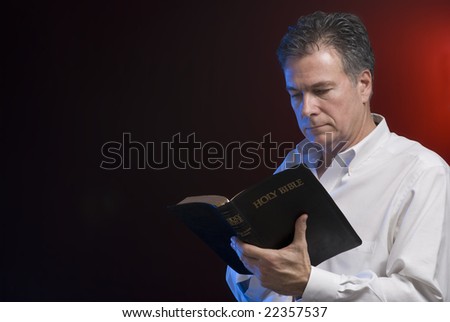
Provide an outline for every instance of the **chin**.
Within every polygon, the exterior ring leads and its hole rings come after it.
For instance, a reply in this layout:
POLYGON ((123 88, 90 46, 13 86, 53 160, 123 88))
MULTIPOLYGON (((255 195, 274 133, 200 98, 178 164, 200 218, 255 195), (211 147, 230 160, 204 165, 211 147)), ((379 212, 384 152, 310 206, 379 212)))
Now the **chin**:
POLYGON ((313 142, 311 143, 317 144, 323 147, 330 144, 330 138, 328 137, 324 134, 325 135, 313 136, 309 136, 307 137, 308 141, 313 142))

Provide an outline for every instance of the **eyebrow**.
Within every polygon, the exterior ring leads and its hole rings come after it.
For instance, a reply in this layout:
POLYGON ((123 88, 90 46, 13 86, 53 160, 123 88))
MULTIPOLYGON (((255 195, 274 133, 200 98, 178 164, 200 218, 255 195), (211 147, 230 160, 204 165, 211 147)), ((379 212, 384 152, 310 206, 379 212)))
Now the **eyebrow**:
POLYGON ((298 89, 294 87, 290 86, 286 86, 286 90, 289 91, 298 91, 298 89))
MULTIPOLYGON (((331 81, 322 81, 320 82, 315 83, 309 87, 313 89, 314 89, 326 87, 333 86, 335 85, 335 82, 331 81)), ((295 87, 291 86, 287 86, 286 89, 288 91, 299 91, 299 89, 295 87)))

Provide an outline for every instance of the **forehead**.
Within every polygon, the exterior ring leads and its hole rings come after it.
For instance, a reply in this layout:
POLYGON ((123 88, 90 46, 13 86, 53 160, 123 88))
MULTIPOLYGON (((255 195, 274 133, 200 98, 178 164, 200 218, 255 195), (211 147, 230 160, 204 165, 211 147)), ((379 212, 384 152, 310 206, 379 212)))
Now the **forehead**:
POLYGON ((333 49, 328 47, 327 47, 322 47, 303 57, 289 57, 286 61, 284 68, 284 74, 287 87, 300 87, 311 86, 316 83, 338 81, 343 77, 347 77, 344 71, 340 55, 333 49))

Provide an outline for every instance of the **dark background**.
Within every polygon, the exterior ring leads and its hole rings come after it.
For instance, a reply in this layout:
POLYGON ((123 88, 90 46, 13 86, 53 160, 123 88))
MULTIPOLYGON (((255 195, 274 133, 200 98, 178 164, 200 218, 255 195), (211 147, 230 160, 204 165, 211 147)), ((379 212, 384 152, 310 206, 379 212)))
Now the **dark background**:
POLYGON ((156 143, 156 156, 161 157, 160 143, 170 141, 178 132, 183 140, 192 132, 199 142, 216 141, 225 145, 230 142, 260 141, 269 132, 274 142, 297 142, 302 139, 284 89, 283 77, 276 60, 275 51, 281 37, 299 16, 316 10, 353 12, 361 16, 369 31, 376 56, 375 87, 372 109, 386 117, 391 130, 421 142, 450 162, 450 3, 446 1, 300 1, 234 1, 102 1, 20 2, 4 7, 2 86, 5 92, 1 112, 2 178, 0 296, 1 301, 233 301, 224 279, 225 266, 194 236, 165 210, 167 206, 189 195, 208 194, 232 195, 274 171, 262 165, 251 171, 237 168, 209 170, 177 169, 173 166, 166 170, 140 169, 131 159, 131 169, 102 170, 102 145, 110 141, 121 142, 123 133, 129 133, 134 141, 156 143))

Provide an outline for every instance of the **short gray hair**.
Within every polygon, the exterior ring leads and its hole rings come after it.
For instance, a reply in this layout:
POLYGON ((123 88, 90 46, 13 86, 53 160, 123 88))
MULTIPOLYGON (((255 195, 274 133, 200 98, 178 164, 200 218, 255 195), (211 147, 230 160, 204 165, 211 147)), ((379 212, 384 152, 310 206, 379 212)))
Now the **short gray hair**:
POLYGON ((282 68, 284 69, 286 60, 291 57, 296 57, 300 58, 310 54, 314 48, 320 48, 321 45, 334 48, 340 55, 345 73, 354 81, 361 72, 366 69, 370 70, 373 81, 375 59, 366 28, 362 22, 357 16, 347 13, 326 13, 319 11, 309 15, 303 16, 298 19, 297 24, 288 28, 288 32, 283 37, 277 50, 278 59, 282 68))

